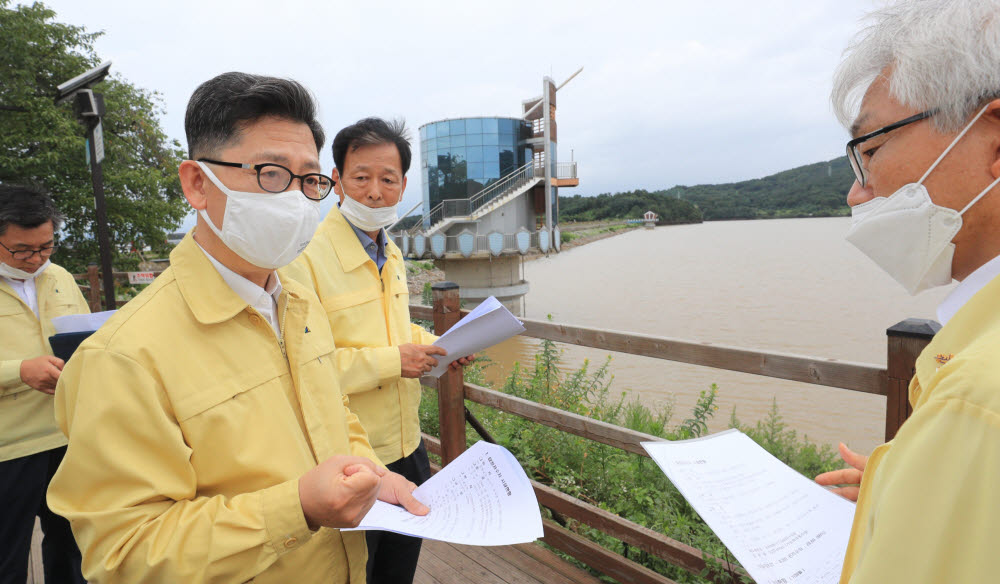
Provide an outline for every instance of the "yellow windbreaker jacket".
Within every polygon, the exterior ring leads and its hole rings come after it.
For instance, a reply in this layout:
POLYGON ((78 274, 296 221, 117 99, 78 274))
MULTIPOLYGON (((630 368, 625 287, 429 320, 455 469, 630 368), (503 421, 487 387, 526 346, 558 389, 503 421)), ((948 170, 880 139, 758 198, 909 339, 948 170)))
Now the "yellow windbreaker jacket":
POLYGON ((151 582, 364 583, 366 555, 364 532, 309 531, 300 506, 297 483, 300 476, 331 455, 352 454, 377 460, 357 419, 339 389, 332 356, 334 346, 326 319, 313 293, 295 282, 284 282, 277 310, 283 324, 284 352, 271 326, 227 285, 189 234, 171 254, 171 266, 81 346, 66 366, 57 387, 56 418, 69 439, 68 451, 47 493, 51 509, 69 519, 83 555, 83 571, 89 582, 151 582))
POLYGON ((909 396, 914 411, 891 442, 878 447, 871 456, 865 470, 841 580, 842 584, 974 582, 996 582, 994 555, 1000 539, 1000 298, 1000 277, 986 285, 942 328, 918 358, 909 396))
POLYGON ((53 397, 32 389, 20 380, 21 361, 52 353, 48 339, 54 332, 50 319, 63 315, 89 313, 89 307, 72 276, 60 266, 51 263, 35 280, 39 311, 39 318, 6 282, 0 278, 0 461, 6 461, 66 445, 66 437, 58 430, 53 413, 53 397))
POLYGON ((280 273, 313 288, 321 301, 337 346, 335 355, 342 391, 350 396, 351 408, 361 420, 376 453, 384 464, 389 464, 412 453, 420 443, 420 431, 418 413, 421 392, 419 380, 401 378, 401 362, 398 346, 406 343, 431 344, 438 338, 410 321, 406 271, 401 251, 389 240, 385 247, 387 260, 380 274, 377 266, 366 253, 353 229, 336 207, 326 216, 306 251, 280 273))

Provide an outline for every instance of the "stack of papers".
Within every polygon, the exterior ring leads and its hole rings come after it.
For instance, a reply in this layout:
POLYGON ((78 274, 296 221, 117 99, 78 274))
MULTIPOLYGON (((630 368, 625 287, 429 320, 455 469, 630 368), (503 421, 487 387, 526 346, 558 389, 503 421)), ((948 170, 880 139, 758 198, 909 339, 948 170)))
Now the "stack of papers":
POLYGON ((51 320, 57 334, 83 332, 93 332, 100 328, 109 317, 117 311, 111 310, 89 314, 78 314, 55 317, 51 320))
POLYGON ((491 296, 470 312, 432 344, 448 351, 447 357, 437 356, 439 364, 426 375, 440 377, 454 360, 473 354, 524 332, 525 328, 521 322, 495 298, 491 296))
POLYGON ((667 442, 645 442, 641 445, 758 584, 835 584, 839 581, 855 509, 853 503, 831 492, 787 466, 736 429, 693 440, 667 442))
POLYGON ((431 509, 427 516, 415 516, 400 507, 377 501, 357 528, 344 530, 384 530, 423 538, 475 546, 497 546, 531 542, 543 535, 542 520, 531 483, 514 456, 501 446, 479 441, 413 492, 414 496, 431 509))

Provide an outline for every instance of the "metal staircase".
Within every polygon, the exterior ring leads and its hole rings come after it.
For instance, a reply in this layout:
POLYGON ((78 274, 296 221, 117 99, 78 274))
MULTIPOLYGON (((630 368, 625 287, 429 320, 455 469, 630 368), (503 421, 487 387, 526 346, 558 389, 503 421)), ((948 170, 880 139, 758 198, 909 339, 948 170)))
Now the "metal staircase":
MULTIPOLYGON (((531 161, 492 184, 486 187, 478 193, 467 199, 445 199, 430 211, 430 227, 423 233, 428 236, 439 231, 446 229, 454 223, 475 221, 489 213, 522 195, 544 179, 544 168, 535 162, 531 161)), ((420 230, 423 224, 419 224, 409 231, 413 233, 420 230)))

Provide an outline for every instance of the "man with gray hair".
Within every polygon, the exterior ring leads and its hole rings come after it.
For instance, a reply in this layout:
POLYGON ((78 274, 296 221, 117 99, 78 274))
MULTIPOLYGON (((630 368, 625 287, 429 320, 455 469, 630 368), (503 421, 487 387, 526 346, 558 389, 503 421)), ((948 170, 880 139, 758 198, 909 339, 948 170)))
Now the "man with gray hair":
POLYGON ((68 452, 50 487, 48 501, 53 510, 69 519, 82 550, 84 572, 93 582, 151 582, 364 583, 366 556, 364 534, 338 529, 356 526, 377 498, 424 515, 428 510, 411 495, 415 485, 381 465, 339 385, 333 357, 335 345, 320 302, 309 289, 276 273, 306 248, 319 222, 319 201, 332 192, 333 179, 321 173, 318 153, 325 141, 310 93, 294 80, 228 72, 199 85, 189 102, 185 122, 190 158, 178 168, 185 197, 199 215, 197 226, 170 254, 171 267, 80 346, 61 374, 56 394, 56 418, 69 438, 68 452))
POLYGON ((998 0, 907 0, 873 13, 873 22, 849 49, 835 77, 832 98, 839 119, 851 130, 847 153, 857 178, 848 195, 853 220, 846 238, 912 294, 959 279, 960 283, 937 310, 943 328, 918 358, 909 391, 913 412, 892 441, 877 448, 859 472, 852 469, 819 480, 829 483, 860 483, 860 493, 841 583, 995 582, 994 554, 1000 535, 1000 391, 1000 213, 1000 15, 998 0))
MULTIPOLYGON (((420 433, 419 408, 421 393, 419 377, 429 371, 447 351, 431 344, 438 338, 411 322, 404 256, 385 231, 397 221, 396 209, 404 193, 412 155, 403 123, 368 117, 340 130, 333 141, 335 192, 340 197, 339 206, 330 210, 307 249, 282 273, 312 287, 322 303, 338 348, 334 355, 342 389, 350 397, 352 410, 357 414, 379 459, 391 469, 418 485, 431 477, 429 461, 420 433)), ((366 532, 368 548, 368 584, 405 584, 413 580, 420 553, 421 539, 374 530, 366 532)), ((455 367, 469 363, 471 355, 450 363, 455 367)))

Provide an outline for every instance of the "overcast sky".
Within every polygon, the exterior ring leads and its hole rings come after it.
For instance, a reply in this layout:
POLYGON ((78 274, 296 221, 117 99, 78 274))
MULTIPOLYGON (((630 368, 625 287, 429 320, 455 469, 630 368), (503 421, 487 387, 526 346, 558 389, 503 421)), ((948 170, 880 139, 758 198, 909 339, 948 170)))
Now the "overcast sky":
MULTIPOLYGON (((843 155, 846 132, 835 122, 828 100, 832 73, 862 16, 878 4, 875 0, 769 0, 549 2, 510 0, 500 2, 256 0, 224 1, 45 0, 62 21, 105 33, 96 46, 100 58, 113 60, 112 72, 162 95, 166 113, 161 120, 168 135, 184 143, 183 113, 195 86, 221 72, 236 70, 290 77, 304 83, 319 99, 320 119, 330 136, 321 158, 325 171, 333 167, 328 142, 341 127, 370 115, 405 118, 416 138, 419 125, 442 118, 489 115, 519 116, 521 100, 541 94, 542 77, 549 75, 559 84, 582 65, 584 71, 558 93, 559 159, 579 162, 580 187, 561 190, 561 195, 586 194, 744 180, 843 155)), ((420 200, 419 139, 414 139, 414 163, 403 205, 407 209, 420 200)))

